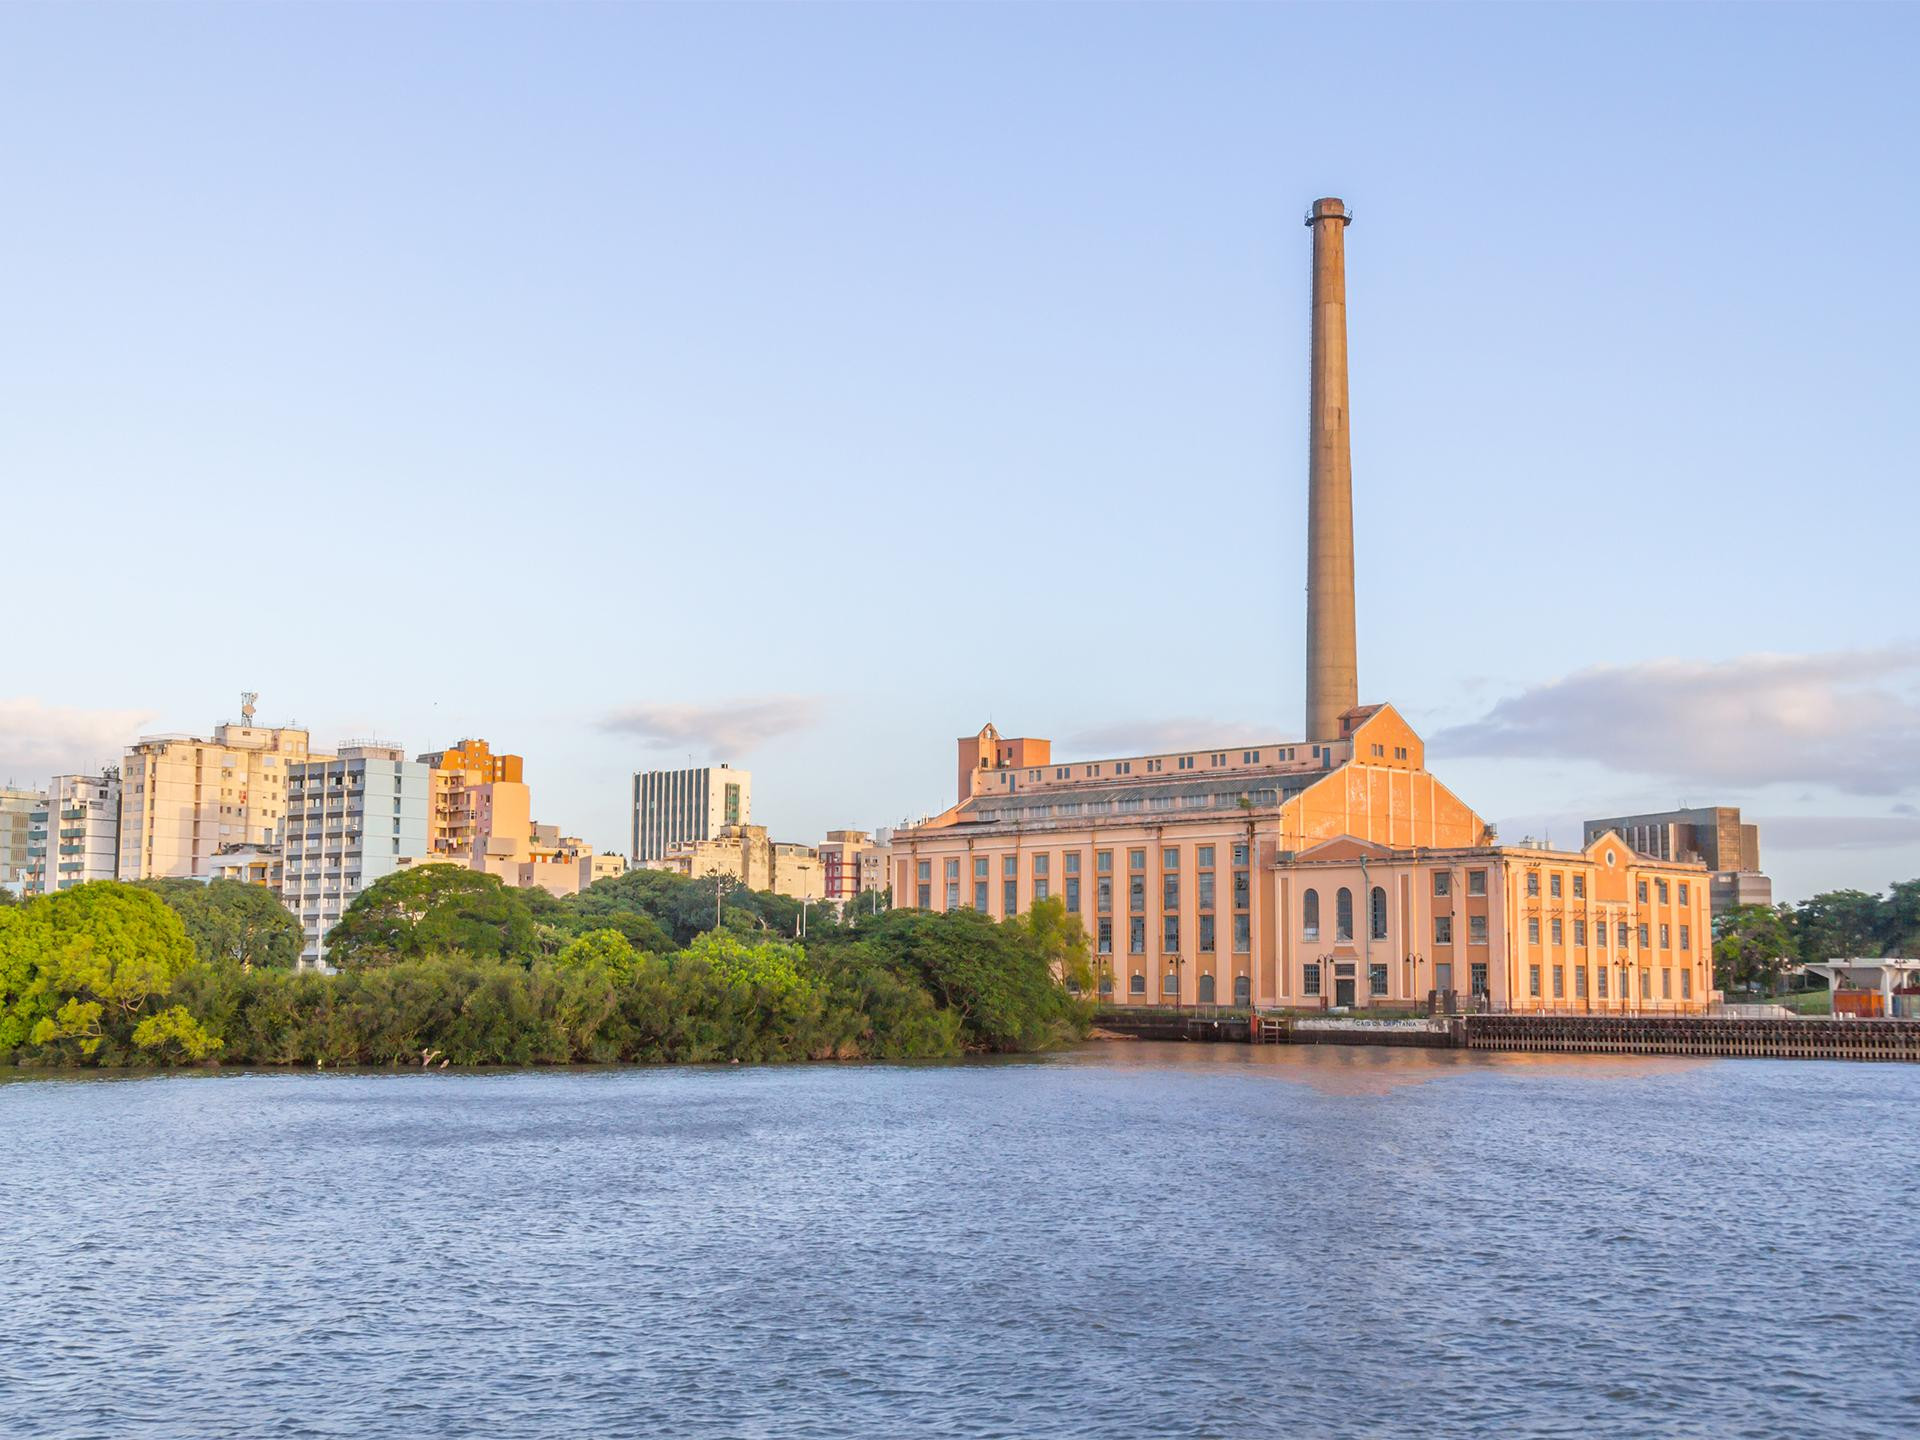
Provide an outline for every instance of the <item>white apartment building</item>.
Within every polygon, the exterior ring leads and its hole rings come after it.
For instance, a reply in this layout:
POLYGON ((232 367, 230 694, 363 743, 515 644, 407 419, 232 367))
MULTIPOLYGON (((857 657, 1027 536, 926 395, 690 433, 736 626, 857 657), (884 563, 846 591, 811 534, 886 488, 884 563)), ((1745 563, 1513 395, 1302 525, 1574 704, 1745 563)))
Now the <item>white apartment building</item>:
POLYGON ((122 767, 119 877, 126 880, 207 874, 209 862, 227 845, 272 843, 285 819, 288 768, 310 759, 309 734, 304 728, 255 726, 251 695, 242 707, 243 723, 218 725, 211 740, 181 734, 146 737, 127 749, 122 767))
POLYGON ((118 878, 121 781, 118 767, 107 767, 100 773, 55 776, 43 804, 32 813, 24 891, 31 895, 45 895, 86 882, 118 878))
POLYGON ((719 766, 635 773, 633 780, 633 814, 632 857, 637 866, 665 858, 670 852, 716 838, 724 827, 750 824, 750 772, 719 766))
POLYGON ((24 880, 28 863, 32 815, 46 804, 46 791, 0 786, 0 884, 18 890, 24 880))
POLYGON ((293 764, 286 774, 286 814, 283 826, 281 899, 301 923, 305 936, 300 968, 323 966, 325 936, 362 889, 399 868, 402 858, 427 854, 431 766, 406 759, 403 747, 369 742, 348 742, 338 756, 310 759, 293 764))

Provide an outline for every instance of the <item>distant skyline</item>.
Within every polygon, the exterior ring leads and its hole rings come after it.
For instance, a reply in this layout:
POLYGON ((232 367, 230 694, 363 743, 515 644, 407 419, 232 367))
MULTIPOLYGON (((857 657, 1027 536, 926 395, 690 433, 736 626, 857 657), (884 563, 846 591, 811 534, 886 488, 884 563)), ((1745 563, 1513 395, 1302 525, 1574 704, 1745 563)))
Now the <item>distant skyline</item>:
POLYGON ((473 734, 525 756, 537 817, 624 852, 633 770, 721 759, 754 771, 754 816, 785 840, 893 823, 952 801, 953 739, 988 721, 1078 754, 1300 738, 1303 681, 1308 236, 1300 217, 1316 195, 1347 200, 1360 697, 1394 703, 1428 739, 1430 767, 1509 837, 1577 842, 1582 818, 1692 804, 1737 804, 1757 823, 1779 898, 1920 876, 1920 633, 1906 587, 1920 514, 1913 344, 1920 299, 1914 7, 1253 7, 209 6, 0 8, 0 173, 10 220, 0 231, 0 448, 10 640, 0 699, 0 783, 111 759, 139 732, 209 730, 258 689, 262 723, 303 722, 321 747, 375 732, 419 754, 473 734))

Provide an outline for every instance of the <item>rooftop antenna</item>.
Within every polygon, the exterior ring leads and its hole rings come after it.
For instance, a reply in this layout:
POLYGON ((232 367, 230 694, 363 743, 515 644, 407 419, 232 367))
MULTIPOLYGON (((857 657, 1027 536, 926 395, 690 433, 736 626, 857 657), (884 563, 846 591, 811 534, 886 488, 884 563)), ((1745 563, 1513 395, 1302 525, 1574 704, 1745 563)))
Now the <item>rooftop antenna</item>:
POLYGON ((259 693, 251 691, 242 691, 241 696, 242 701, 241 712, 243 725, 249 727, 253 725, 259 693))

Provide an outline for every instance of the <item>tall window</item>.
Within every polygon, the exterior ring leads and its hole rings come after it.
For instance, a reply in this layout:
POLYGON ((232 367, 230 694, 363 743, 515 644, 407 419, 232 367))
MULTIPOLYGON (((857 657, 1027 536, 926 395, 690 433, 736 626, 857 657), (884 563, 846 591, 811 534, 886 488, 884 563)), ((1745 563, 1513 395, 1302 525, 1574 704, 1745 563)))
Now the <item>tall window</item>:
POLYGON ((1369 965, 1369 987, 1371 995, 1384 996, 1388 992, 1388 966, 1382 962, 1369 965))
POLYGON ((1243 913, 1233 916, 1233 949, 1235 953, 1244 954, 1250 950, 1250 917, 1243 913))
POLYGON ((1470 970, 1472 993, 1476 995, 1483 995, 1488 993, 1488 965, 1483 962, 1476 962, 1471 965, 1470 970))
POLYGON ((1130 913, 1139 914, 1144 913, 1145 903, 1145 878, 1143 873, 1135 873, 1129 877, 1129 905, 1130 913))
POLYGON ((1129 954, 1143 955, 1146 950, 1146 931, 1144 917, 1137 916, 1130 918, 1130 931, 1129 954))
POLYGON ((1562 898, 1562 876, 1558 873, 1554 873, 1549 879, 1549 893, 1551 898, 1562 898))
POLYGON ((1488 917, 1482 914, 1468 916, 1469 944, 1484 945, 1488 943, 1488 917))
POLYGON ((1484 896, 1486 891, 1487 872, 1483 869, 1474 869, 1467 872, 1467 892, 1469 896, 1484 896))
POLYGON ((1202 871, 1197 878, 1197 904, 1201 910, 1212 910, 1215 905, 1215 877, 1213 871, 1202 871))
POLYGON ((1434 920, 1434 937, 1436 945, 1451 945, 1453 940, 1452 927, 1452 917, 1448 915, 1435 915, 1434 920))
POLYGON ((1388 926, 1388 914, 1387 895, 1384 887, 1374 886, 1370 893, 1370 935, 1373 940, 1387 940, 1388 926))
POLYGON ((1178 911, 1180 903, 1180 880, 1177 874, 1163 875, 1163 910, 1178 911))
POLYGON ((1316 962, 1307 962, 1303 967, 1303 993, 1310 997, 1318 997, 1321 992, 1321 966, 1316 962))
POLYGON ((1163 916, 1163 953, 1176 954, 1179 950, 1179 920, 1177 916, 1163 916))
POLYGON ((1317 939, 1319 935, 1319 903, 1317 890, 1310 888, 1305 890, 1302 899, 1302 935, 1308 939, 1317 939))
POLYGON ((1539 893, 1539 876, 1537 872, 1529 871, 1526 877, 1526 894, 1531 897, 1537 897, 1539 893))
POLYGON ((1104 955, 1112 954, 1113 947, 1113 921, 1109 918, 1102 918, 1097 921, 1098 941, 1098 953, 1104 955))
POLYGON ((974 890, 974 908, 979 912, 985 914, 988 909, 988 881, 975 881, 974 890))
POLYGON ((1215 916, 1210 913, 1202 913, 1199 918, 1198 948, 1201 953, 1211 953, 1215 951, 1215 916))
POLYGON ((1353 899, 1351 889, 1342 886, 1336 893, 1336 941, 1352 941, 1354 933, 1353 899))
POLYGON ((1435 870, 1432 874, 1432 894, 1436 896, 1446 896, 1450 894, 1450 872, 1443 870, 1435 870))
POLYGON ((1002 912, 1003 918, 1012 916, 1017 913, 1017 880, 1005 880, 1003 884, 1003 895, 1002 912))
POLYGON ((1110 877, 1102 876, 1096 879, 1096 909, 1098 914, 1110 914, 1112 910, 1112 881, 1110 877))
POLYGON ((1066 880, 1065 901, 1066 907, 1070 912, 1078 913, 1081 909, 1080 878, 1076 875, 1070 875, 1066 880))

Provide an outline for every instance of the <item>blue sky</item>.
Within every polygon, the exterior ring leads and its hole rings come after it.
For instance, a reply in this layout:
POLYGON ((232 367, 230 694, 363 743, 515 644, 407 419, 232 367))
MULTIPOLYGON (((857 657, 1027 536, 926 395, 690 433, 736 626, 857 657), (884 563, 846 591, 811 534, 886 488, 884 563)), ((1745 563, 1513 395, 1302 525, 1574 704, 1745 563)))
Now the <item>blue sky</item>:
POLYGON ((305 721, 323 744, 374 731, 424 751, 474 732, 526 755, 539 817, 622 847, 630 771, 712 753, 754 770, 756 816, 788 839, 935 810, 950 799, 953 738, 989 719, 1072 752, 1297 736, 1302 701, 1308 202, 1347 199, 1361 682, 1430 735, 1430 765, 1505 830, 1572 840, 1583 813, 1735 802, 1757 819, 1781 896, 1920 875, 1920 633, 1908 595, 1917 522, 1920 90, 1911 83, 1920 12, 1910 7, 62 6, 0 8, 0 472, 11 635, 0 695, 0 781, 109 757, 138 730, 207 729, 257 688, 264 718, 305 721))

